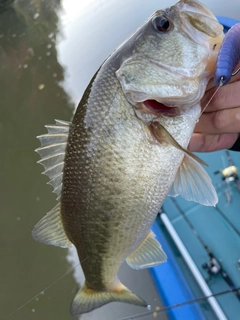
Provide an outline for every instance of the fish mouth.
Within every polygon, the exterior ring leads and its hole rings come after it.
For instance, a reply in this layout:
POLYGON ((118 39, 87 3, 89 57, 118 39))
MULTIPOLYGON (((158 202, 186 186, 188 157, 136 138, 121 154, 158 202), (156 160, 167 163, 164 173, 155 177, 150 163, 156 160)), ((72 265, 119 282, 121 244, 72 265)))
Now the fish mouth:
POLYGON ((161 114, 167 116, 175 116, 179 114, 179 111, 177 107, 166 105, 163 103, 156 100, 149 99, 142 102, 143 109, 149 113, 156 115, 160 115, 161 114))

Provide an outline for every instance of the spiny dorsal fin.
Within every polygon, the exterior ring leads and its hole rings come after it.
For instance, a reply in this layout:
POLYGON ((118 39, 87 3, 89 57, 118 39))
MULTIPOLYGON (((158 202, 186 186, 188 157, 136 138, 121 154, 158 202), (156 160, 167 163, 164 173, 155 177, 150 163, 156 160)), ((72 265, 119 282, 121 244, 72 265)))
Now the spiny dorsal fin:
POLYGON ((58 198, 59 199, 62 188, 62 179, 66 147, 69 131, 70 122, 63 121, 59 120, 55 120, 56 124, 54 125, 46 125, 48 133, 37 137, 41 143, 41 147, 34 150, 40 154, 41 158, 42 159, 37 162, 44 166, 45 170, 42 173, 48 176, 50 180, 48 183, 53 186, 53 192, 57 194, 58 198))
POLYGON ((182 147, 172 136, 159 122, 155 121, 151 123, 149 127, 152 134, 158 142, 162 143, 164 142, 168 143, 172 145, 178 149, 182 151, 190 157, 197 161, 198 162, 206 166, 208 166, 204 161, 188 150, 182 147))

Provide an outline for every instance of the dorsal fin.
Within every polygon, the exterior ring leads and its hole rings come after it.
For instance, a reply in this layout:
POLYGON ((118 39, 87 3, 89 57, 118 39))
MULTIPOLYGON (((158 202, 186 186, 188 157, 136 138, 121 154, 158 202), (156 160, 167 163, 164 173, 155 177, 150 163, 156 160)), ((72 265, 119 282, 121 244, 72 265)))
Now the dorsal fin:
POLYGON ((42 173, 48 176, 50 180, 48 183, 53 186, 53 192, 57 194, 59 200, 61 194, 62 186, 62 181, 65 153, 69 131, 69 129, 71 122, 68 122, 59 120, 55 120, 56 124, 54 125, 46 125, 48 133, 37 137, 41 143, 41 147, 37 148, 35 151, 39 153, 42 159, 38 161, 45 169, 42 173))

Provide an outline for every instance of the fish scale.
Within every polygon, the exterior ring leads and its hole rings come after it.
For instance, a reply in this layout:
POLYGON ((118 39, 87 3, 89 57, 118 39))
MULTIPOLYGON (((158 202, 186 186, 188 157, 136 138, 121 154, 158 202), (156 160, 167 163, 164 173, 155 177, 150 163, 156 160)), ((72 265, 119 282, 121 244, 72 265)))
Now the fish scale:
POLYGON ((155 13, 124 43, 112 53, 99 69, 88 86, 81 100, 71 123, 56 121, 56 125, 47 125, 48 133, 39 137, 42 146, 37 149, 42 158, 39 162, 43 165, 58 198, 59 203, 38 222, 32 232, 34 238, 44 243, 64 247, 75 245, 85 278, 85 283, 74 298, 71 308, 71 314, 75 316, 88 312, 112 301, 124 302, 146 307, 147 303, 122 284, 116 275, 124 259, 132 268, 141 269, 154 266, 166 261, 167 257, 150 228, 167 194, 174 196, 181 195, 187 199, 206 205, 216 205, 217 196, 210 179, 199 163, 204 163, 186 149, 200 113, 200 100, 204 93, 208 80, 212 77, 218 49, 223 37, 222 28, 213 15, 199 2, 184 0, 169 8, 155 13), (156 25, 162 18, 169 21, 170 31, 156 25), (154 100, 154 109, 150 106, 154 100))
MULTIPOLYGON (((86 115, 80 110, 76 114, 72 123, 84 123, 85 116, 88 120, 88 127, 92 128, 95 123, 103 123, 99 130, 99 124, 96 130, 98 133, 98 145, 96 146, 96 135, 92 131, 92 137, 89 133, 89 142, 86 144, 95 146, 97 150, 88 155, 94 160, 85 176, 81 176, 81 181, 77 182, 88 190, 88 185, 91 184, 91 195, 89 203, 88 216, 88 221, 93 218, 93 223, 98 223, 98 219, 102 222, 106 217, 106 223, 102 225, 103 230, 99 230, 99 233, 104 233, 108 234, 115 222, 119 220, 123 222, 118 227, 123 233, 118 232, 118 238, 114 242, 109 235, 107 244, 104 238, 102 245, 105 246, 112 244, 112 249, 108 247, 107 256, 103 256, 101 251, 98 256, 94 257, 92 263, 96 265, 96 261, 104 260, 106 265, 108 265, 108 256, 111 261, 114 252, 114 259, 116 263, 115 269, 119 269, 120 262, 122 261, 123 254, 118 259, 115 252, 124 251, 117 248, 119 243, 124 247, 123 243, 126 242, 125 256, 129 253, 128 242, 135 242, 135 237, 134 230, 127 238, 124 231, 125 224, 135 227, 137 234, 140 231, 138 226, 144 225, 139 212, 140 207, 139 202, 144 206, 148 205, 140 198, 144 198, 144 191, 138 190, 136 195, 136 191, 137 180, 134 180, 126 185, 126 181, 132 179, 133 175, 129 175, 119 178, 118 172, 116 172, 116 167, 121 167, 123 171, 128 171, 130 167, 136 176, 141 176, 141 172, 136 175, 134 171, 139 171, 137 162, 141 163, 141 167, 145 167, 145 165, 154 161, 157 168, 157 164, 153 153, 147 157, 146 149, 141 153, 137 152, 138 146, 143 144, 144 136, 143 138, 138 124, 132 128, 132 120, 133 114, 130 110, 128 118, 130 118, 129 125, 122 121, 123 129, 121 139, 114 140, 115 132, 107 135, 107 143, 104 135, 105 131, 105 126, 110 127, 106 121, 112 122, 111 119, 115 120, 115 110, 127 114, 127 108, 131 110, 130 104, 126 107, 125 99, 117 99, 122 101, 121 105, 117 107, 113 105, 109 111, 107 120, 102 118, 105 114, 99 112, 109 101, 108 93, 104 95, 105 99, 98 99, 98 92, 96 98, 90 95, 88 101, 89 111, 93 102, 95 109, 92 117, 93 121, 90 122, 88 114, 86 115), (125 159, 125 164, 119 163, 119 155, 125 159), (136 214, 140 219, 139 224, 136 225, 136 214), (129 198, 129 192, 133 192, 133 198, 129 198), (133 152, 125 149, 133 149, 134 145, 136 151, 133 152), (106 166, 102 166, 102 158, 106 166), (135 160, 132 156, 132 153, 136 155, 135 160), (100 131, 103 132, 103 137, 100 136, 100 131), (139 136, 139 142, 138 140, 134 137, 139 136), (112 219, 107 219, 109 214, 112 219), (120 195, 116 200, 116 194, 120 195), (142 158, 146 158, 145 162, 142 158), (124 166, 128 167, 125 170, 124 166), (100 155, 98 149, 100 149, 100 155), (115 220, 113 218, 114 214, 115 220)), ((65 167, 64 188, 62 196, 62 214, 64 219, 65 210, 63 206, 67 208, 70 207, 65 202, 64 191, 67 186, 67 178, 68 156, 66 156, 65 163, 65 167)), ((103 89, 109 88, 109 79, 114 78, 114 72, 109 68, 105 74, 98 76, 102 78, 103 89), (108 79, 106 85, 104 79, 108 79)), ((71 146, 71 138, 79 146, 79 150, 85 152, 84 147, 86 140, 75 140, 74 131, 69 142, 71 146)), ((73 162, 79 164, 79 154, 73 155, 74 151, 71 150, 71 166, 73 162), (74 155, 77 158, 73 159, 74 155)), ((78 238, 74 242, 78 248, 82 243, 77 244, 78 238)), ((151 225, 147 224, 145 234, 151 225)), ((146 187, 146 183, 142 183, 144 190, 146 187)), ((77 204, 80 212, 82 206, 77 204)), ((122 95, 119 84, 118 85, 119 91, 122 95)), ((109 274, 108 267, 105 273, 109 274)), ((133 121, 137 122, 135 116, 133 121)), ((116 273, 117 270, 115 270, 111 273, 116 273)), ((90 263, 88 258, 88 268, 90 263)), ((90 253, 93 249, 89 248, 90 253)), ((69 179, 71 187, 72 182, 69 179)), ((78 223, 81 227, 81 221, 78 223)), ((149 176, 146 177, 148 182, 149 176)), ((80 126, 82 130, 84 126, 80 126)), ((85 217, 81 216, 81 220, 85 217)), ((90 239, 93 235, 89 235, 90 239)), ((85 275, 88 273, 86 269, 85 275)), ((149 199, 152 198, 150 194, 149 199)))
MULTIPOLYGON (((119 228, 117 241, 113 241, 114 232, 108 236, 109 241, 101 243, 103 247, 108 246, 107 256, 103 256, 101 251, 98 256, 92 258, 92 263, 96 265, 96 261, 104 260, 106 265, 108 265, 108 255, 111 261, 113 254, 117 270, 124 256, 117 257, 118 248, 118 244, 124 247, 126 241, 125 257, 129 252, 129 243, 135 244, 136 240, 136 234, 146 234, 152 222, 152 216, 146 224, 145 214, 141 215, 141 208, 145 207, 147 212, 148 206, 152 206, 153 197, 158 199, 153 215, 156 216, 157 211, 162 200, 159 196, 163 191, 156 185, 149 184, 149 170, 144 182, 144 172, 141 171, 141 167, 147 167, 151 164, 153 172, 153 176, 158 177, 161 170, 155 150, 158 148, 148 143, 148 148, 144 148, 141 153, 137 152, 139 145, 146 144, 146 139, 138 125, 139 120, 130 111, 128 117, 128 123, 124 122, 121 139, 115 140, 114 136, 116 132, 107 135, 107 143, 104 135, 105 131, 105 126, 109 127, 108 123, 102 118, 103 114, 97 111, 109 102, 109 95, 104 95, 105 99, 100 100, 96 98, 100 107, 96 106, 95 97, 89 97, 88 102, 89 110, 91 110, 91 98, 95 107, 93 117, 93 122, 91 123, 88 115, 86 115, 80 110, 76 114, 72 123, 83 123, 86 116, 88 119, 88 128, 94 126, 94 122, 98 123, 102 123, 101 128, 97 127, 98 137, 98 142, 95 141, 96 137, 94 131, 89 136, 90 143, 86 144, 96 146, 96 150, 89 155, 94 160, 91 164, 91 168, 77 183, 84 186, 87 191, 89 183, 91 186, 91 197, 88 203, 90 207, 86 214, 88 218, 87 223, 98 223, 98 220, 102 221, 107 220, 99 232, 108 234, 115 221, 121 221, 119 228), (116 168, 119 164, 122 169, 121 175, 131 167, 132 175, 120 176, 120 182, 116 168), (132 232, 127 238, 124 231, 126 223, 132 227, 132 232), (119 162, 119 153, 124 160, 124 164, 119 162), (138 187, 136 194, 136 185, 138 185, 141 180, 142 190, 138 187), (150 201, 146 204, 145 193, 147 194, 150 201), (107 166, 101 166, 102 159, 107 166), (131 190, 134 196, 128 197, 131 190), (111 219, 105 216, 107 211, 111 219), (100 130, 103 134, 102 138, 100 135, 100 130), (116 194, 120 195, 116 199, 116 194), (94 220, 89 222, 90 218, 94 220), (134 160, 133 155, 136 155, 134 160), (139 219, 138 223, 135 221, 139 219), (135 126, 132 125, 136 122, 135 126)), ((118 109, 118 114, 122 108, 124 114, 127 115, 127 109, 131 110, 131 106, 128 104, 126 109, 126 102, 120 90, 118 90, 123 99, 117 98, 122 101, 117 107, 113 105, 108 112, 108 120, 111 124, 111 118, 115 120, 115 110, 118 109)), ((65 220, 65 207, 69 208, 69 204, 65 204, 64 190, 68 185, 67 175, 68 161, 68 156, 66 156, 65 163, 65 176, 63 180, 64 186, 62 197, 62 215, 65 220)), ((114 73, 107 70, 106 75, 98 74, 102 79, 103 88, 108 88, 109 80, 105 86, 104 79, 109 79, 114 78, 114 73)), ((79 146, 79 150, 85 152, 84 148, 85 140, 76 141, 74 131, 69 142, 71 146, 71 139, 79 146)), ((68 151, 71 155, 70 164, 75 163, 79 165, 79 154, 74 155, 74 150, 68 151)), ((74 242, 77 247, 82 247, 81 239, 79 244, 77 238, 74 242)), ((78 210, 82 212, 86 210, 77 202, 78 210)), ((81 221, 79 221, 80 229, 79 233, 81 234, 81 221)), ((89 268, 90 260, 88 258, 87 268, 89 268)), ((109 275, 109 267, 105 273, 109 275)), ((81 212, 81 220, 85 220, 84 219, 81 212)), ((71 188, 73 183, 69 180, 71 188)), ((82 190, 82 195, 84 198, 84 190, 82 190)), ((80 129, 84 130, 82 124, 80 129)), ((91 234, 88 239, 90 243, 91 234)), ((84 270, 86 275, 89 272, 84 270)), ((73 188, 78 188, 75 184, 73 188)), ((92 252, 91 247, 88 252, 92 252)), ((91 91, 94 92, 94 86, 91 91)), ((116 269, 112 273, 116 273, 116 269)))

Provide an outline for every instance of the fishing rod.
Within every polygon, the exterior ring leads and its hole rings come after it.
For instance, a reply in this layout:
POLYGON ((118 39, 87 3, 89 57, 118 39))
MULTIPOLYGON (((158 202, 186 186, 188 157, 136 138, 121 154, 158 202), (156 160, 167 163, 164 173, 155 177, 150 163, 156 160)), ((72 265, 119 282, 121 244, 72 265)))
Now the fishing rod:
POLYGON ((216 208, 216 210, 221 216, 231 227, 240 238, 240 232, 235 226, 226 216, 216 204, 215 210, 216 208))
POLYGON ((209 275, 210 276, 206 279, 206 283, 210 281, 214 275, 220 274, 224 280, 228 285, 234 293, 238 300, 240 301, 240 294, 238 291, 237 287, 232 280, 225 270, 223 268, 221 263, 217 258, 212 251, 205 243, 191 222, 180 207, 176 200, 174 198, 170 199, 172 200, 184 219, 207 253, 210 259, 210 260, 202 265, 203 269, 206 269, 209 275))
MULTIPOLYGON (((152 316, 157 315, 164 312, 165 313, 170 310, 172 309, 181 307, 187 305, 192 304, 197 302, 198 303, 209 299, 210 298, 219 296, 230 293, 234 292, 236 290, 240 290, 240 286, 233 289, 230 288, 230 289, 213 294, 206 296, 187 301, 180 303, 168 306, 161 308, 160 310, 152 311, 152 316)), ((121 320, 133 320, 137 319, 144 318, 150 314, 150 312, 149 311, 140 314, 131 316, 129 317, 121 318, 121 320)))

